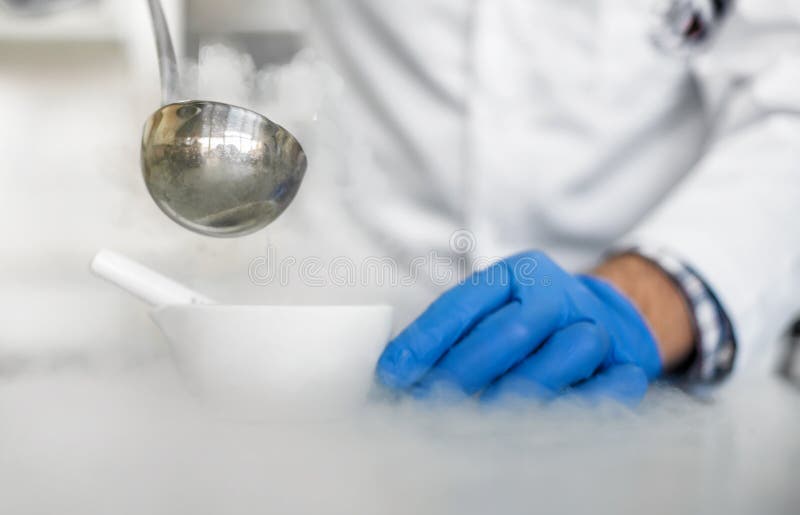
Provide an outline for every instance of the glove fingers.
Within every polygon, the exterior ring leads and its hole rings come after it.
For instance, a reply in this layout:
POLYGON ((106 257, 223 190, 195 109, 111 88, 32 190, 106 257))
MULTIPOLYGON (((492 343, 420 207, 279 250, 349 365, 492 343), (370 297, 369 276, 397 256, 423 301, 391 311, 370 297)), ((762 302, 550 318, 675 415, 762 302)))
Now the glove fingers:
POLYGON ((488 315, 505 305, 511 298, 511 283, 505 263, 501 262, 476 273, 464 283, 450 290, 433 303, 421 316, 399 335, 387 346, 377 364, 376 374, 379 381, 393 388, 405 389, 420 380, 440 358, 472 328, 488 315))
POLYGON ((646 373, 640 367, 630 364, 624 364, 610 367, 586 382, 572 389, 578 396, 592 402, 598 402, 608 398, 632 407, 638 405, 644 397, 648 388, 648 379, 646 373))
POLYGON ((524 359, 534 351, 557 329, 561 319, 559 312, 559 304, 546 297, 531 307, 514 301, 484 319, 457 345, 450 350, 424 379, 416 390, 417 396, 438 383, 454 387, 469 395, 476 393, 483 389, 524 359))
POLYGON ((581 322, 569 326, 556 332, 540 349, 506 374, 486 390, 482 396, 482 401, 492 402, 512 396, 526 398, 551 399, 566 388, 590 377, 601 366, 609 351, 610 339, 605 330, 590 322, 581 322))

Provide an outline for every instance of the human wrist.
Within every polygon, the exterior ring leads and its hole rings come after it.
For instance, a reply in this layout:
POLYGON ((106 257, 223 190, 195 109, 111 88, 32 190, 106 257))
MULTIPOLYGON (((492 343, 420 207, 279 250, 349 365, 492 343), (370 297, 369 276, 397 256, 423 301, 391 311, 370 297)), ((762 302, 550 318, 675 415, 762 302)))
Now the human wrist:
POLYGON ((612 257, 593 270, 590 274, 610 283, 635 306, 653 335, 665 371, 673 370, 685 362, 691 356, 694 346, 694 335, 691 310, 679 288, 663 270, 650 261, 634 253, 629 253, 612 257))

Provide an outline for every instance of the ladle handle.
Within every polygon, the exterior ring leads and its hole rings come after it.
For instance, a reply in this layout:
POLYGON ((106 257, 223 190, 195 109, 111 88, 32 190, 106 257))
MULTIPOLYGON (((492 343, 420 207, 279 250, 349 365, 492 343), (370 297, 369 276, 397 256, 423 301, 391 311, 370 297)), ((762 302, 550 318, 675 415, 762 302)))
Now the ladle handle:
POLYGON ((156 42, 161 80, 162 106, 184 100, 181 90, 181 83, 177 60, 169 29, 160 0, 148 0, 156 42))

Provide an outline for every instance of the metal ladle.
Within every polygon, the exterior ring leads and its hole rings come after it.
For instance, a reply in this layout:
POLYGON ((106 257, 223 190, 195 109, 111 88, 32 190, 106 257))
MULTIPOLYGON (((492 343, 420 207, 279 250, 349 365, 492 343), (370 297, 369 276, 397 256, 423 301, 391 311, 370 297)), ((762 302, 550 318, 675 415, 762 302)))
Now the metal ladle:
POLYGON ((179 224, 192 231, 213 237, 238 237, 260 230, 276 219, 289 205, 297 193, 307 166, 306 156, 299 142, 285 129, 259 114, 243 108, 212 101, 186 100, 181 91, 177 61, 160 0, 149 0, 159 59, 162 93, 162 106, 146 122, 142 138, 141 159, 143 174, 149 192, 162 211, 179 224))

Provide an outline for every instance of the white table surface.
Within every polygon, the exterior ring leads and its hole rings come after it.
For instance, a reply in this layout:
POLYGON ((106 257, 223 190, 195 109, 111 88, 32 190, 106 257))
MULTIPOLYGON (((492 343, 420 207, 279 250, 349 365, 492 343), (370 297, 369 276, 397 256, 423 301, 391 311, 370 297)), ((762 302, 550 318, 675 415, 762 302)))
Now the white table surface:
POLYGON ((324 423, 244 422, 226 419, 188 395, 166 358, 128 368, 95 366, 78 360, 4 371, 0 386, 0 514, 125 514, 148 515, 270 513, 604 513, 798 513, 800 455, 800 390, 777 380, 744 381, 724 390, 712 404, 701 404, 673 391, 656 389, 636 414, 610 406, 587 411, 571 406, 487 412, 470 407, 373 406, 345 420, 324 423))

